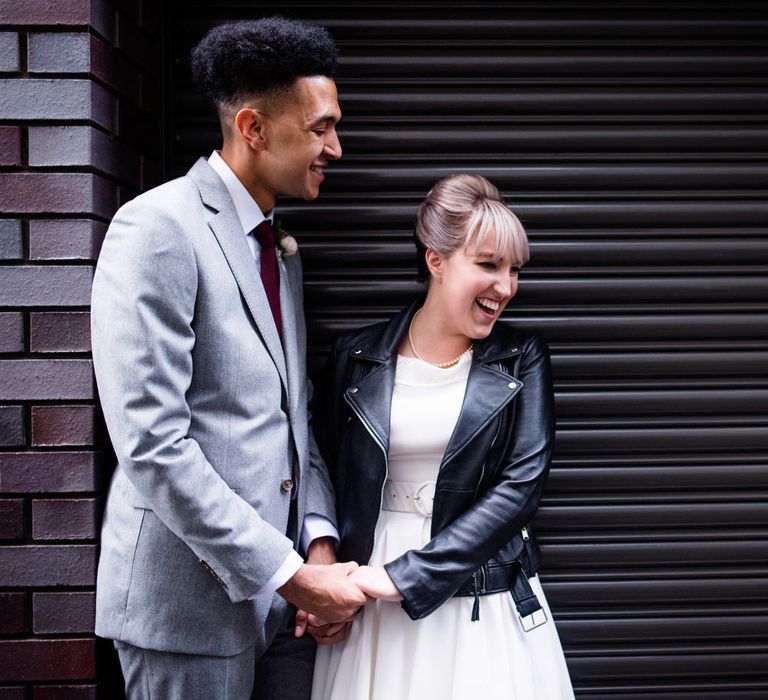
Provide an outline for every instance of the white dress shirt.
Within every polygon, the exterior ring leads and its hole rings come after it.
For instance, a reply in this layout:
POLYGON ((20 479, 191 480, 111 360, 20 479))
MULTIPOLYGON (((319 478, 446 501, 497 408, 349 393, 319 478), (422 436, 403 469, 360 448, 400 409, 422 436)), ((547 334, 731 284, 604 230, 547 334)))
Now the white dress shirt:
MULTIPOLYGON (((253 232, 262 221, 267 220, 273 223, 274 210, 265 215, 248 191, 217 151, 214 150, 208 160, 209 164, 222 180, 232 199, 246 239, 256 264, 257 273, 260 268, 260 246, 253 232)), ((338 531, 326 517, 315 513, 305 514, 301 535, 301 545, 305 552, 313 540, 328 535, 338 541, 338 531)), ((255 597, 271 595, 294 575, 304 562, 296 551, 291 551, 285 561, 255 597)))

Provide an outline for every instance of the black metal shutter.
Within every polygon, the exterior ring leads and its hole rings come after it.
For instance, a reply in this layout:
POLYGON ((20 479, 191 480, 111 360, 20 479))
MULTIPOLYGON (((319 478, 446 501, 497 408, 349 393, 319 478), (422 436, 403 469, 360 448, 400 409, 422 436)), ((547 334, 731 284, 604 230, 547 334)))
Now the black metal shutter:
POLYGON ((169 163, 178 174, 217 144, 216 127, 189 83, 186 59, 191 45, 216 21, 278 13, 323 23, 334 32, 342 53, 340 89, 344 159, 330 169, 318 203, 286 203, 279 217, 300 242, 304 262, 313 372, 336 333, 387 317, 416 294, 410 237, 414 208, 435 180, 456 170, 479 172, 498 184, 529 230, 533 255, 505 319, 541 331, 552 348, 557 388, 558 450, 537 524, 545 555, 544 580, 579 698, 762 699, 768 697, 768 210, 766 199, 768 12, 758 3, 374 3, 362 1, 338 3, 175 2, 170 14, 172 115, 169 163))

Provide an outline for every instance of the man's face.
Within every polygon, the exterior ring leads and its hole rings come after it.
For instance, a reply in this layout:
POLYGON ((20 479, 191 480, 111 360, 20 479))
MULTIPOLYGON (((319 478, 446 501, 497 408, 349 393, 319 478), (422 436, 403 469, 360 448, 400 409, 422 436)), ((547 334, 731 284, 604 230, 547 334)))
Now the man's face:
POLYGON ((262 172, 266 181, 261 184, 274 196, 287 196, 310 200, 317 198, 327 162, 341 158, 342 152, 336 128, 341 115, 335 82, 326 76, 299 77, 293 95, 279 102, 279 108, 265 118, 263 134, 266 146, 267 166, 262 172))

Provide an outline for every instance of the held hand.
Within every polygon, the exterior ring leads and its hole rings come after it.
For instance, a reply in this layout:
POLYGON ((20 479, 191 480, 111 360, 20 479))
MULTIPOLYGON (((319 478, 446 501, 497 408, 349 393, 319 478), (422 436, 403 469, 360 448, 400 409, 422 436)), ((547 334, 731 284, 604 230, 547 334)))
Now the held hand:
POLYGON ((295 637, 301 637, 305 632, 310 634, 315 640, 318 645, 331 645, 343 641, 347 636, 353 620, 352 618, 336 623, 329 623, 314 615, 310 614, 303 610, 297 610, 296 623, 295 637))
POLYGON ((369 597, 391 602, 398 602, 404 599, 402 595, 383 568, 377 567, 362 566, 353 571, 350 575, 350 579, 369 597))
POLYGON ((339 623, 351 617, 366 600, 365 594, 354 584, 348 575, 359 566, 353 562, 327 565, 304 564, 291 579, 277 591, 280 595, 298 608, 304 610, 332 623, 339 623))

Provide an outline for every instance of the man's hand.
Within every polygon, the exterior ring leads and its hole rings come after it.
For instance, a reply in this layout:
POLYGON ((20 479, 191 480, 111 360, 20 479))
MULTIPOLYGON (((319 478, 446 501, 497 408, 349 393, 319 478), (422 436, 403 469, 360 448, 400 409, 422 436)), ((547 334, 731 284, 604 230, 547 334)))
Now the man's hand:
POLYGON ((391 602, 398 602, 404 600, 402 595, 384 569, 379 567, 362 566, 351 572, 350 579, 368 596, 378 599, 391 602))
MULTIPOLYGON (((353 618, 335 623, 330 623, 319 618, 315 615, 310 615, 306 610, 298 609, 296 615, 295 637, 300 637, 308 632, 316 641, 320 645, 330 645, 345 640, 353 618)), ((330 537, 322 537, 313 540, 308 549, 307 556, 307 564, 336 564, 335 540, 330 537)))
POLYGON ((347 620, 366 602, 366 595, 349 579, 349 574, 359 567, 354 561, 329 565, 303 564, 296 574, 277 591, 281 596, 300 610, 304 610, 332 623, 337 623, 347 620))

